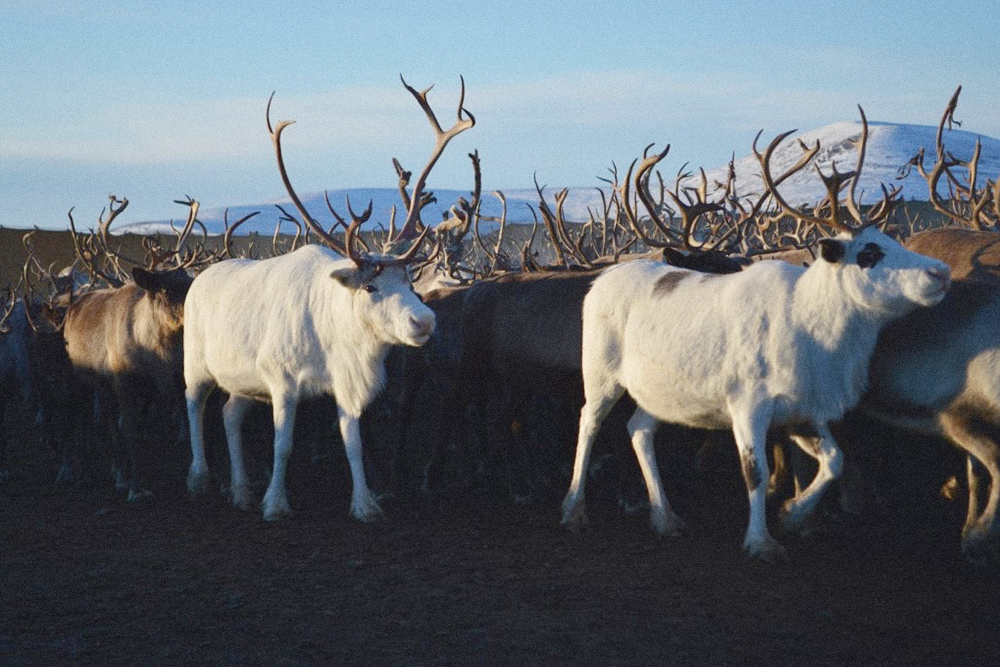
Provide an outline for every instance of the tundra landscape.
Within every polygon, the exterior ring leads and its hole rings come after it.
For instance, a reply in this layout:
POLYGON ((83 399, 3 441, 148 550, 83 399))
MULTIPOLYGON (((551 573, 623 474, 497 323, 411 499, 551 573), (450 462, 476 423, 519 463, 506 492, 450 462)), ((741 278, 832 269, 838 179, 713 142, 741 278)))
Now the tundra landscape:
POLYGON ((476 131, 463 80, 452 121, 404 79, 401 85, 434 132, 435 144, 419 173, 395 162, 398 202, 388 215, 367 202, 298 196, 283 148, 309 130, 261 109, 261 132, 274 148, 275 174, 289 197, 267 211, 275 225, 262 232, 263 211, 240 209, 209 230, 196 199, 183 198, 184 223, 123 234, 130 201, 113 195, 97 221, 69 212, 70 231, 0 229, 0 279, 6 283, 0 322, 0 498, 0 662, 7 664, 788 664, 994 664, 1000 655, 996 609, 1000 494, 1000 285, 995 247, 1000 220, 1000 182, 978 140, 969 152, 949 144, 960 88, 931 132, 933 143, 894 167, 926 188, 919 202, 890 179, 873 192, 858 185, 873 154, 865 111, 843 145, 827 146, 823 135, 756 137, 749 158, 716 172, 660 173, 671 146, 649 144, 626 166, 612 166, 582 215, 568 213, 569 190, 548 191, 536 181, 527 222, 515 221, 504 192, 483 193, 480 155, 470 153, 470 190, 444 207, 427 184, 434 166, 456 135, 476 131), (808 181, 822 194, 806 204, 797 199, 808 181))

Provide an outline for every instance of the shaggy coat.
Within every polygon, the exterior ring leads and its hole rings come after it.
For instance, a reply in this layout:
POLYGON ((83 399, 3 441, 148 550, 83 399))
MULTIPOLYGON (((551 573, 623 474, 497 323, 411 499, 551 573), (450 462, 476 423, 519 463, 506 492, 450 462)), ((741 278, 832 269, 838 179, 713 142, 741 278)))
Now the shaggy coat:
POLYGON ((649 492, 652 525, 661 534, 678 534, 683 524, 667 503, 654 459, 653 435, 659 420, 706 428, 733 428, 750 503, 750 520, 743 546, 748 555, 770 561, 782 557, 783 549, 767 532, 764 508, 769 471, 764 448, 768 427, 786 425, 795 435, 796 442, 819 461, 819 471, 812 484, 783 508, 784 526, 795 530, 812 510, 827 485, 838 476, 843 458, 827 427, 857 403, 867 386, 868 366, 881 327, 915 308, 940 302, 950 282, 946 264, 910 252, 871 226, 858 233, 821 241, 821 255, 809 269, 776 262, 762 262, 733 275, 717 276, 682 270, 647 261, 631 262, 608 270, 595 281, 584 302, 582 364, 586 404, 582 408, 573 480, 563 505, 563 523, 572 527, 585 522, 583 484, 591 447, 601 421, 626 390, 639 405, 628 426, 649 492), (821 436, 816 440, 800 437, 808 433, 821 436))
POLYGON ((210 391, 217 386, 230 394, 223 415, 230 455, 232 501, 244 510, 251 506, 249 483, 243 463, 240 425, 252 401, 272 402, 275 433, 273 474, 262 504, 265 518, 272 521, 290 513, 284 479, 291 448, 296 406, 301 398, 332 393, 337 403, 339 423, 352 473, 351 515, 366 522, 380 516, 381 509, 367 486, 362 462, 359 419, 364 409, 382 389, 386 380, 384 362, 391 344, 421 346, 434 331, 435 317, 413 291, 406 267, 377 265, 377 259, 361 267, 327 249, 312 244, 285 255, 264 260, 228 260, 212 266, 196 277, 185 304, 184 369, 192 451, 188 488, 192 493, 206 490, 208 479, 202 424, 203 407, 210 391))
MULTIPOLYGON (((183 269, 155 272, 137 268, 133 270, 133 281, 118 288, 102 289, 83 295, 68 308, 63 329, 67 351, 76 378, 104 398, 112 397, 118 408, 121 435, 128 458, 128 494, 131 501, 149 494, 142 488, 137 440, 141 416, 156 397, 169 399, 179 394, 182 351, 183 304, 191 279, 183 269)), ((66 479, 71 456, 68 451, 59 478, 66 479)))

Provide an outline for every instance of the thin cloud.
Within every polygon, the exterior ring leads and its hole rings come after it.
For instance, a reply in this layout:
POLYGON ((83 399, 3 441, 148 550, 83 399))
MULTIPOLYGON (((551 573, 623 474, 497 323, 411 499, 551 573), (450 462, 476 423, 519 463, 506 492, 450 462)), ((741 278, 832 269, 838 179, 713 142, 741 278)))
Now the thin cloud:
MULTIPOLYGON (((468 85, 466 104, 481 122, 474 132, 487 143, 531 132, 546 132, 551 138, 579 135, 581 128, 601 138, 601 132, 632 128, 653 140, 671 141, 678 136, 718 142, 724 136, 752 136, 760 128, 772 134, 792 128, 807 129, 839 120, 856 120, 859 102, 872 118, 897 122, 924 122, 939 115, 951 90, 936 96, 911 92, 869 101, 858 95, 816 85, 808 87, 778 86, 761 76, 718 72, 681 74, 633 70, 585 72, 512 83, 468 85)), ((113 105, 55 128, 20 127, 4 133, 5 152, 12 157, 70 163, 142 165, 225 162, 263 159, 271 150, 264 123, 266 95, 250 98, 113 105)), ((341 88, 314 95, 276 95, 272 110, 272 120, 294 119, 297 124, 286 133, 286 151, 306 157, 320 153, 354 154, 376 150, 415 154, 425 150, 430 137, 425 118, 410 95, 399 85, 341 88)), ((459 99, 457 81, 433 89, 430 100, 444 126, 451 124, 459 99)), ((969 119, 984 116, 979 108, 960 108, 969 119)), ((749 145, 733 145, 723 149, 744 153, 749 145)), ((833 54, 811 54, 813 60, 833 59, 833 54)), ((567 144, 566 155, 576 149, 567 144)))

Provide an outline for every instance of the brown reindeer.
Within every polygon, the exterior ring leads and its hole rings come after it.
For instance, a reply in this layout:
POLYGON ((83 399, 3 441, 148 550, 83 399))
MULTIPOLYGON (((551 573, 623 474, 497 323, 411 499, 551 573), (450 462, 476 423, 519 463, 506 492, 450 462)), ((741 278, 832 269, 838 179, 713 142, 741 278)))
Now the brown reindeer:
POLYGON ((993 232, 986 232, 960 227, 940 227, 916 233, 907 240, 905 244, 911 250, 940 259, 951 266, 953 279, 1000 284, 1000 234, 993 232))
MULTIPOLYGON (((139 442, 142 418, 156 400, 179 401, 181 396, 183 303, 192 279, 184 267, 152 271, 138 266, 131 271, 132 280, 121 285, 93 291, 80 297, 67 310, 63 328, 67 352, 80 388, 93 392, 96 404, 78 400, 81 412, 77 420, 78 428, 91 421, 90 410, 94 407, 98 420, 108 426, 112 436, 119 431, 121 444, 116 453, 128 456, 124 462, 116 456, 115 469, 120 490, 127 490, 129 501, 149 495, 142 482, 141 449, 139 442)), ((72 480, 73 447, 71 443, 66 450, 58 481, 72 480)), ((111 219, 123 210, 128 200, 120 200, 125 203, 113 211, 108 221, 101 221, 105 252, 112 252, 107 242, 107 229, 111 219)), ((80 256, 96 275, 116 276, 105 269, 96 270, 95 257, 84 254, 80 256)), ((184 236, 190 231, 197 213, 197 203, 189 199, 190 212, 184 236)), ((119 268, 121 258, 116 256, 107 263, 119 268)), ((155 264, 163 265, 167 257, 156 256, 155 264)), ((182 246, 183 235, 177 243, 178 254, 182 246)))
MULTIPOLYGON (((142 487, 138 443, 141 417, 157 397, 179 398, 181 392, 183 302, 192 280, 183 269, 153 272, 137 267, 133 271, 133 281, 118 288, 108 288, 85 294, 68 309, 64 327, 67 350, 76 378, 95 393, 105 422, 111 422, 114 412, 109 401, 117 406, 122 446, 128 457, 128 500, 135 500, 149 493, 142 487)), ((91 406, 83 401, 86 411, 91 406)))
POLYGON ((887 327, 880 337, 872 364, 871 387, 861 406, 866 413, 911 431, 941 437, 967 454, 968 510, 962 533, 962 550, 970 560, 979 561, 995 556, 1000 535, 996 515, 1000 501, 1000 440, 996 437, 1000 422, 1000 282, 997 278, 1000 271, 996 250, 1000 233, 944 228, 917 233, 905 244, 907 248, 941 260, 953 267, 954 285, 944 301, 934 308, 922 309, 887 327), (987 498, 983 505, 980 490, 987 498))

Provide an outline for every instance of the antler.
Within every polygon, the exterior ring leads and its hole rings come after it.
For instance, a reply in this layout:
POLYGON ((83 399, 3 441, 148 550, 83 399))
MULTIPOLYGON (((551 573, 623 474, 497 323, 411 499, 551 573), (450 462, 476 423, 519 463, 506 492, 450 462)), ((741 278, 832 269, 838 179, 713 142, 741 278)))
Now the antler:
POLYGON ((187 220, 185 226, 180 234, 178 234, 174 254, 179 255, 187 238, 192 230, 197 218, 197 214, 200 206, 199 202, 188 196, 183 200, 174 200, 174 203, 190 207, 187 220))
MULTIPOLYGON (((401 255, 389 257, 380 257, 375 261, 365 252, 358 251, 355 247, 355 237, 361 225, 370 218, 374 202, 370 201, 367 208, 360 216, 354 212, 348 198, 347 205, 352 221, 346 230, 343 246, 315 220, 307 211, 292 185, 285 166, 281 144, 281 132, 295 121, 279 121, 275 127, 271 122, 270 110, 274 95, 273 92, 268 101, 266 112, 266 124, 274 147, 280 175, 286 191, 302 217, 308 230, 314 234, 326 245, 338 253, 350 258, 359 268, 374 262, 382 266, 405 264, 413 260, 429 229, 425 228, 423 232, 410 248, 401 255)), ((441 144, 418 183, 420 187, 443 148, 441 144)), ((343 225, 343 220, 334 210, 327 199, 328 206, 339 223, 343 225)), ((453 127, 449 132, 453 136, 458 133, 453 127)), ((414 200, 418 200, 419 192, 414 191, 414 200)), ((433 118, 433 113, 426 107, 429 117, 433 118)), ((447 145, 450 136, 442 142, 447 145)), ((437 143, 442 144, 440 135, 437 143)), ((420 94, 425 97, 427 90, 420 94)), ((463 110, 460 105, 459 117, 463 110)), ((462 96, 464 100, 464 80, 462 96)), ((400 238, 405 238, 401 231, 400 238)))
POLYGON ((90 273, 104 279, 110 286, 119 287, 126 282, 120 277, 123 273, 116 254, 110 248, 108 240, 108 231, 112 222, 128 205, 128 198, 119 200, 113 195, 109 195, 111 201, 109 215, 105 221, 103 210, 99 220, 99 235, 92 232, 87 238, 81 238, 77 232, 72 214, 73 208, 69 208, 68 215, 71 235, 76 253, 90 273), (102 254, 114 268, 116 275, 113 275, 98 265, 98 258, 102 254))
POLYGON ((2 314, 0 314, 0 334, 5 334, 10 332, 10 328, 7 323, 16 303, 17 297, 15 289, 8 285, 4 288, 9 294, 9 303, 6 304, 3 309, 2 314))
POLYGON ((474 116, 464 106, 465 88, 464 77, 460 77, 461 89, 456 122, 449 130, 443 130, 426 97, 433 86, 419 92, 408 84, 400 74, 403 85, 413 96, 423 110, 435 135, 435 146, 430 158, 419 176, 408 202, 405 193, 405 187, 409 180, 409 173, 404 171, 397 161, 393 161, 400 176, 400 187, 404 195, 404 202, 407 206, 407 217, 395 240, 409 240, 417 234, 417 227, 421 224, 420 211, 426 203, 424 199, 424 189, 427 178, 449 142, 460 133, 473 127, 476 121, 474 116))
POLYGON ((254 211, 238 220, 230 225, 228 219, 228 207, 224 212, 224 225, 225 231, 223 237, 223 248, 220 254, 220 259, 224 257, 232 257, 231 250, 232 252, 231 241, 232 237, 237 228, 261 212, 254 211))
POLYGON ((821 147, 818 139, 814 147, 810 148, 799 139, 802 154, 797 162, 777 180, 771 175, 770 162, 776 148, 789 136, 796 131, 792 130, 778 135, 771 142, 762 155, 756 145, 761 133, 755 137, 752 148, 754 153, 761 165, 765 190, 773 199, 784 213, 795 219, 806 223, 834 229, 838 231, 851 231, 851 227, 841 222, 837 216, 839 195, 840 190, 847 179, 855 177, 855 171, 840 175, 834 166, 832 175, 826 178, 818 168, 816 169, 827 189, 827 197, 823 202, 829 202, 830 213, 828 217, 821 218, 810 215, 789 205, 777 189, 780 183, 803 168, 813 159, 821 147))
POLYGON ((922 147, 901 171, 901 177, 905 177, 911 167, 915 166, 928 185, 930 202, 936 211, 963 225, 971 225, 979 229, 996 226, 1000 221, 1000 181, 990 182, 980 191, 977 185, 978 167, 981 151, 981 144, 978 138, 972 156, 968 161, 959 160, 945 150, 943 137, 946 123, 950 131, 952 123, 961 124, 953 118, 962 88, 960 85, 953 94, 939 123, 935 142, 936 162, 928 173, 923 167, 924 153, 922 147), (938 190, 939 183, 944 177, 952 194, 951 203, 947 206, 941 200, 938 190), (951 171, 953 167, 965 167, 968 171, 968 185, 963 185, 951 171))
POLYGON ((562 207, 568 192, 565 188, 556 195, 558 216, 553 214, 544 197, 544 186, 538 185, 537 174, 534 174, 534 181, 535 186, 539 199, 539 209, 547 232, 549 236, 556 254, 557 262, 564 267, 568 267, 569 263, 564 249, 573 250, 573 246, 565 236, 565 228, 561 218, 562 207))
MULTIPOLYGON (((285 166, 281 144, 281 132, 295 121, 279 121, 276 126, 272 126, 270 115, 271 106, 274 96, 273 91, 269 98, 266 110, 266 123, 274 148, 280 176, 288 194, 309 230, 319 238, 326 245, 335 251, 345 256, 350 256, 347 248, 343 246, 331 235, 327 233, 319 223, 315 221, 305 208, 291 183, 285 166)), ((351 259, 357 260, 351 255, 351 259)))
MULTIPOLYGON (((651 143, 645 147, 642 159, 635 174, 634 184, 636 196, 643 204, 651 220, 659 231, 666 237, 667 242, 658 242, 648 238, 641 232, 641 226, 636 223, 635 228, 648 247, 664 247, 672 243, 687 245, 688 236, 686 232, 683 238, 678 238, 676 233, 662 217, 660 211, 663 206, 662 202, 658 205, 654 201, 649 189, 649 181, 654 169, 668 154, 671 147, 668 143, 663 151, 650 155, 649 151, 655 144, 651 143)), ((623 204, 627 210, 630 203, 628 197, 623 197, 623 204)), ((669 193, 675 202, 680 203, 679 198, 673 193, 669 193)), ((638 213, 634 212, 633 216, 638 224, 638 213)), ((687 221, 685 221, 685 230, 687 230, 687 221)))

